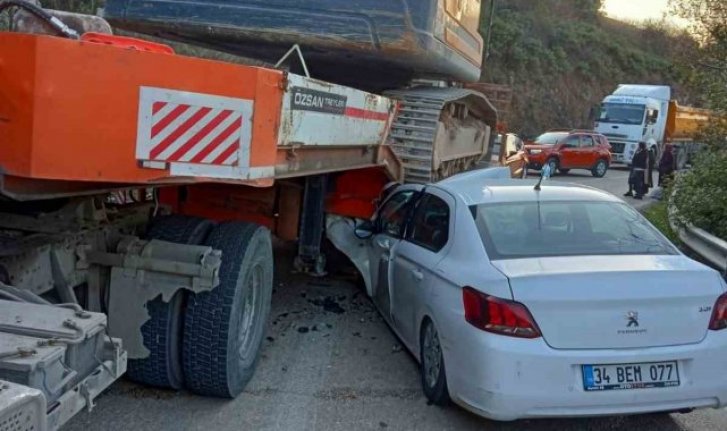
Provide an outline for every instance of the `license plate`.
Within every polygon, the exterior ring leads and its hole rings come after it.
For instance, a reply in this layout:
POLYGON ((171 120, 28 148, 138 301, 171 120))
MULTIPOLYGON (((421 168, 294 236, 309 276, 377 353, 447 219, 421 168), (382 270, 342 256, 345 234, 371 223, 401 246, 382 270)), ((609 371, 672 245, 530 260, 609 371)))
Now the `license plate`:
POLYGON ((584 387, 586 391, 660 388, 677 386, 680 384, 678 364, 675 360, 667 362, 624 364, 598 365, 582 365, 584 387))

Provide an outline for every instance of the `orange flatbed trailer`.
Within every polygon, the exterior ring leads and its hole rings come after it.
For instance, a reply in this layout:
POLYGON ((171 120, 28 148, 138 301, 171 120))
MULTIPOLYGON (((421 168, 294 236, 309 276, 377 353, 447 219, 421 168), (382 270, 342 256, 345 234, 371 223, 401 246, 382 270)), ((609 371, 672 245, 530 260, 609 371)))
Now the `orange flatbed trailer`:
MULTIPOLYGON (((335 87, 330 84, 291 75, 279 70, 233 64, 202 59, 41 35, 0 33, 0 114, 0 163, 3 173, 2 190, 5 195, 23 200, 99 192, 119 187, 217 182, 270 187, 275 179, 381 166, 392 179, 400 178, 400 164, 384 141, 397 104, 385 98, 338 86, 329 91, 344 94, 348 92, 365 99, 359 107, 347 106, 339 127, 354 125, 350 133, 361 137, 360 141, 338 145, 328 137, 326 142, 301 142, 294 132, 312 121, 301 116, 321 116, 327 113, 298 110, 284 105, 298 88, 310 87, 305 95, 316 94, 317 87, 335 87), (188 139, 180 149, 163 160, 146 160, 138 155, 144 138, 153 138, 173 120, 179 121, 196 108, 196 112, 160 143, 151 139, 149 145, 179 145, 172 138, 188 139), (223 160, 231 151, 204 161, 201 156, 228 143, 220 143, 232 130, 222 128, 214 141, 213 127, 236 116, 242 118, 239 129, 232 125, 241 138, 232 152, 239 152, 239 158, 223 160), (195 145, 199 146, 196 158, 180 164, 183 149, 195 145), (162 105, 167 105, 168 115, 151 124, 162 105), (145 105, 144 98, 159 97, 145 105), (145 120, 149 136, 143 137, 145 120)), ((347 104, 352 106, 354 98, 350 93, 347 104)))

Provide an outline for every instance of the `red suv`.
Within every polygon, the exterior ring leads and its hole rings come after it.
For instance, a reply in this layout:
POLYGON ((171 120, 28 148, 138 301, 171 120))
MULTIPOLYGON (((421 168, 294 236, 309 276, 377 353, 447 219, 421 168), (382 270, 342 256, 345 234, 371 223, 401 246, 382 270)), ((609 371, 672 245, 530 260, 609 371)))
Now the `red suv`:
POLYGON ((589 169, 594 177, 604 177, 611 163, 611 147, 606 137, 600 134, 591 131, 571 130, 552 130, 541 135, 532 142, 525 146, 529 160, 529 168, 539 170, 545 165, 550 165, 552 176, 557 171, 565 175, 572 169, 589 169))

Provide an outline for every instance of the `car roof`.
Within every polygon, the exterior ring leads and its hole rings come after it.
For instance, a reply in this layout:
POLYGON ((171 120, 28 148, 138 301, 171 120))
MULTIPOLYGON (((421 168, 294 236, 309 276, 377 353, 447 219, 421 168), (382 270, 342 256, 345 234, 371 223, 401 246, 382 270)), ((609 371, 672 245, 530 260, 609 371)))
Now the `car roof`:
POLYGON ((601 134, 592 130, 584 129, 551 129, 546 131, 541 134, 555 133, 566 134, 580 134, 597 135, 601 135, 601 134))
POLYGON ((618 203, 623 201, 613 195, 598 189, 581 185, 550 180, 546 180, 542 182, 540 191, 535 191, 536 179, 524 179, 494 178, 484 173, 487 169, 454 176, 435 184, 434 186, 460 197, 468 206, 486 203, 507 203, 518 202, 581 201, 611 202, 618 203), (480 175, 475 174, 481 171, 480 175))

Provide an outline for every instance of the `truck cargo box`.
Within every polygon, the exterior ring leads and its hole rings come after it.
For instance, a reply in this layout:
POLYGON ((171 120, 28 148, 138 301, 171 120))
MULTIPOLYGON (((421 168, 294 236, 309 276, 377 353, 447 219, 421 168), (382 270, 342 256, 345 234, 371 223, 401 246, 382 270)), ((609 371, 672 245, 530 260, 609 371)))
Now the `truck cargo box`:
POLYGON ((107 0, 104 17, 117 27, 208 46, 233 53, 274 63, 294 44, 300 44, 313 77, 370 90, 389 89, 403 85, 413 78, 447 79, 467 82, 479 80, 482 60, 483 40, 479 34, 480 0, 361 0, 353 1, 331 0, 183 0, 107 0))

